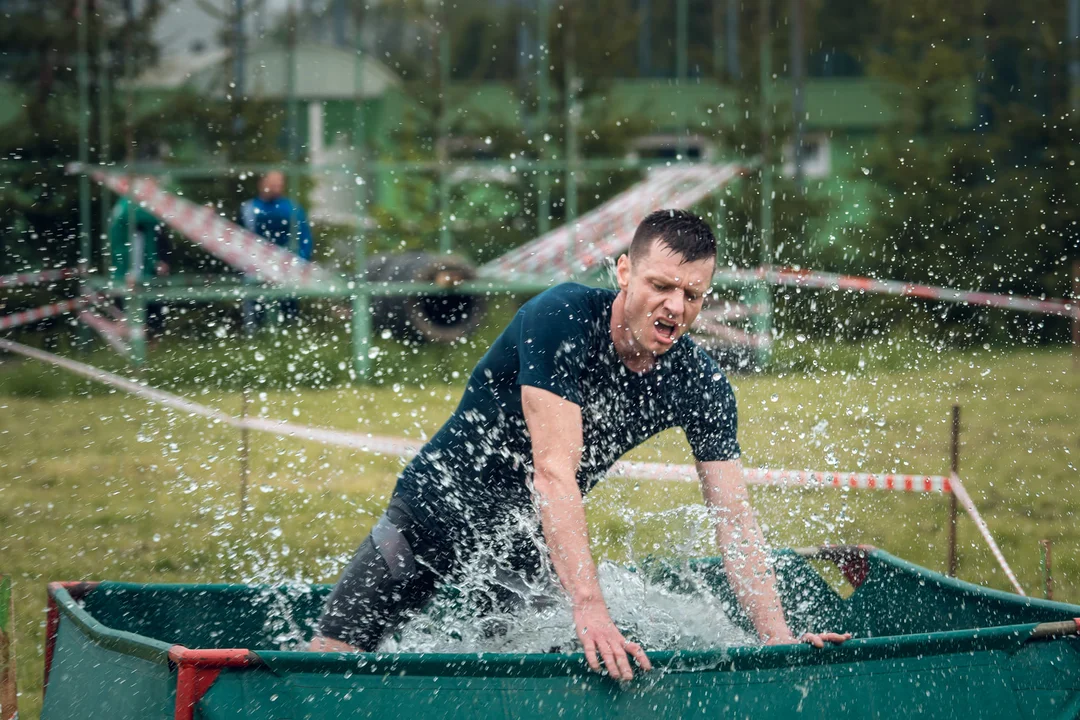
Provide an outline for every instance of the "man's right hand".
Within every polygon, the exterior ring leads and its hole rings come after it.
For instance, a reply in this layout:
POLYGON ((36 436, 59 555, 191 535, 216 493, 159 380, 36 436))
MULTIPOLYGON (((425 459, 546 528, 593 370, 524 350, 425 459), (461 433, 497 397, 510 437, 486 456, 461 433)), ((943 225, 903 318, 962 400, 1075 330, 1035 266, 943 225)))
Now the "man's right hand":
POLYGON ((574 609, 575 629, 584 649, 589 666, 596 671, 601 671, 600 658, 612 679, 629 681, 634 677, 628 656, 628 652, 643 670, 650 671, 652 667, 647 655, 637 643, 627 641, 611 619, 608 611, 603 601, 587 603, 574 609))

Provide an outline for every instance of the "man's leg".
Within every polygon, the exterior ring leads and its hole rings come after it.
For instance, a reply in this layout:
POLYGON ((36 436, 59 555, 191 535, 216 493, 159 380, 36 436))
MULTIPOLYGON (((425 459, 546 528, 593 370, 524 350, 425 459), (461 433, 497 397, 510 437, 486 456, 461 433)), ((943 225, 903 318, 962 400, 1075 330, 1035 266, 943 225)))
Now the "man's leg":
POLYGON ((310 648, 314 651, 374 651, 383 638, 401 625, 408 613, 420 609, 432 596, 442 575, 449 569, 452 552, 427 537, 427 533, 400 499, 393 498, 387 511, 360 546, 329 597, 310 648))
POLYGON ((263 325, 264 319, 263 299, 245 298, 241 304, 242 322, 243 328, 246 334, 252 334, 263 325))

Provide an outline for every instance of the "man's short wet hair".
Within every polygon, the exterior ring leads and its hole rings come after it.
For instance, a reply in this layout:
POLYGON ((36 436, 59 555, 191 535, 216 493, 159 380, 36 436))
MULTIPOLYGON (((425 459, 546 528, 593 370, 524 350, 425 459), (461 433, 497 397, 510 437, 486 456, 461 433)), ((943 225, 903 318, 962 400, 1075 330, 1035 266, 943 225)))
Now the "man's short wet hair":
POLYGON ((629 249, 629 258, 633 261, 646 254, 653 242, 659 241, 673 253, 681 258, 683 262, 691 262, 716 257, 717 247, 716 239, 709 225, 698 216, 688 211, 676 209, 663 209, 651 213, 641 222, 636 230, 629 249))

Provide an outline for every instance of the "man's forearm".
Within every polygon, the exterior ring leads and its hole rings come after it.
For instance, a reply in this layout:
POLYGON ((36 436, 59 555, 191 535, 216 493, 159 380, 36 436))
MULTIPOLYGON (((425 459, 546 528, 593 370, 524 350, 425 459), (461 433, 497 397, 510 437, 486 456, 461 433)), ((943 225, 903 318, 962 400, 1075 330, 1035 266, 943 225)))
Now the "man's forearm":
POLYGON ((704 496, 716 522, 716 540, 722 553, 726 572, 739 602, 752 621, 760 637, 767 642, 790 642, 794 640, 790 633, 776 589, 774 572, 767 554, 765 541, 751 507, 749 496, 743 477, 741 464, 734 462, 698 467, 703 479, 704 496))
POLYGON ((576 608, 595 602, 603 602, 595 564, 590 552, 586 519, 581 493, 575 482, 551 478, 539 472, 534 479, 538 497, 539 510, 543 532, 557 576, 576 608))
POLYGON ((766 642, 793 642, 775 586, 775 575, 765 550, 763 536, 748 507, 742 517, 735 520, 733 529, 725 520, 717 518, 717 542, 723 550, 723 557, 726 571, 740 604, 751 619, 761 639, 766 642))

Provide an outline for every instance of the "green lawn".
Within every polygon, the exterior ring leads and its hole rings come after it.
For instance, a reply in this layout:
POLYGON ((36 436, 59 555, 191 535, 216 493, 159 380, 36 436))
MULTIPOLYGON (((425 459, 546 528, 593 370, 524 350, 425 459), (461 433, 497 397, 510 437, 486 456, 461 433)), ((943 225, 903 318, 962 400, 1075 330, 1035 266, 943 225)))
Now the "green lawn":
MULTIPOLYGON (((399 460, 259 434, 251 435, 251 512, 239 513, 239 433, 98 388, 87 396, 85 383, 0 355, 0 570, 14 575, 22 718, 37 718, 40 704, 46 580, 228 581, 330 580, 381 511, 400 466, 399 460), (67 383, 50 398, 33 397, 32 389, 67 383)), ((1075 520, 1080 461, 1080 377, 1065 350, 926 352, 917 370, 891 356, 888 362, 853 362, 788 365, 812 370, 733 377, 740 408, 740 436, 746 464, 790 468, 945 473, 949 463, 949 414, 953 402, 963 406, 961 469, 967 485, 1024 586, 1039 593, 1039 538, 1054 540, 1057 597, 1080 602, 1079 532, 1075 520)), ((942 497, 877 492, 768 490, 755 492, 756 504, 770 541, 785 546, 848 542, 872 543, 929 568, 944 569, 947 501, 942 497)), ((380 386, 271 392, 256 401, 254 411, 300 423, 423 438, 435 431, 457 402, 461 384, 395 385, 389 381, 380 386)), ((701 500, 694 485, 608 480, 588 500, 596 553, 619 560, 645 553, 709 552, 692 512, 671 512, 701 500)), ((1009 587, 972 524, 960 519, 960 577, 998 588, 1009 587)), ((634 452, 634 459, 689 461, 686 443, 673 431, 634 452)), ((239 412, 240 394, 221 390, 193 391, 189 385, 179 391, 200 402, 239 412)))

